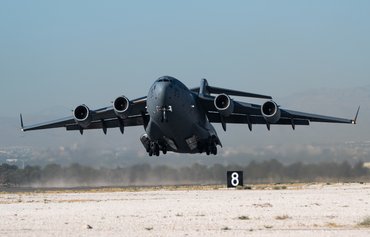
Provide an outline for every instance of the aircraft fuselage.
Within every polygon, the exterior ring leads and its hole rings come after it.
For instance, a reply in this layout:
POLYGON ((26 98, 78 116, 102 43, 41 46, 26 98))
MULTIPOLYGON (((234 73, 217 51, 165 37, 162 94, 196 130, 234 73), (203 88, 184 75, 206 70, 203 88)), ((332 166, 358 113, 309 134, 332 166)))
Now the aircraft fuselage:
POLYGON ((188 89, 183 83, 176 79, 171 77, 166 76, 158 79, 150 88, 147 98, 147 111, 150 117, 148 125, 146 129, 147 135, 150 140, 167 146, 167 150, 183 153, 193 153, 202 152, 198 149, 205 146, 212 139, 218 140, 216 132, 214 128, 209 122, 204 111, 199 105, 197 101, 197 95, 188 89))

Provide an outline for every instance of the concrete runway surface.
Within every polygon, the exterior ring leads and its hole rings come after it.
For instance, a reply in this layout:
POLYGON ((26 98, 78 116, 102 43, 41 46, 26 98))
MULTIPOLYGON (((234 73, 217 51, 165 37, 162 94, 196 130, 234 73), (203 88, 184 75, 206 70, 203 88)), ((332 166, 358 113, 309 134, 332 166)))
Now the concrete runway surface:
POLYGON ((316 236, 370 236, 370 225, 360 224, 370 216, 370 184, 344 184, 324 184, 262 185, 252 186, 252 190, 244 190, 226 189, 218 186, 200 187, 124 189, 116 188, 106 189, 60 190, 56 189, 39 191, 5 192, 0 192, 0 236, 316 236))

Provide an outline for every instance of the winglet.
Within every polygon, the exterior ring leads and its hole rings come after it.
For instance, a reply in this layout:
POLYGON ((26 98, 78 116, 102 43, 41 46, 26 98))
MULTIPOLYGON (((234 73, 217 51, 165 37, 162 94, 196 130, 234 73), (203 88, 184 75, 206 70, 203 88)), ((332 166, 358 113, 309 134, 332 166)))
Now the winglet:
POLYGON ((24 130, 24 126, 22 114, 20 114, 21 130, 23 133, 24 130))
POLYGON ((359 106, 356 113, 355 118, 352 120, 352 124, 357 124, 357 120, 360 108, 360 106, 359 106))

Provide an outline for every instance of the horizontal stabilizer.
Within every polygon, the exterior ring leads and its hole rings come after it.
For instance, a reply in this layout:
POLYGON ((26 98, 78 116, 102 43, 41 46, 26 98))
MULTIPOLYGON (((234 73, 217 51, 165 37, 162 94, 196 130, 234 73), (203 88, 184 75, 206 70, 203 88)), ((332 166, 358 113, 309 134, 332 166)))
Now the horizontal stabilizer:
POLYGON ((210 93, 217 94, 221 94, 223 93, 229 95, 245 97, 257 98, 266 99, 272 99, 272 97, 270 96, 265 95, 257 94, 246 92, 221 88, 209 86, 207 88, 210 93))
POLYGON ((270 96, 252 93, 241 91, 234 90, 223 88, 209 86, 207 80, 202 78, 200 87, 193 88, 190 90, 196 93, 197 93, 201 96, 208 96, 211 94, 225 94, 235 96, 247 97, 265 99, 272 99, 272 97, 270 96))

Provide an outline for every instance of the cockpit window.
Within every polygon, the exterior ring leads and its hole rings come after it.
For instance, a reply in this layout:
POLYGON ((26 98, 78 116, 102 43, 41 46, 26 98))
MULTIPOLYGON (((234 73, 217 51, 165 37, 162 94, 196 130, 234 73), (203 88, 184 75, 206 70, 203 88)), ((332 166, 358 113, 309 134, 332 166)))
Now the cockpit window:
POLYGON ((162 79, 158 80, 158 82, 170 82, 170 80, 166 79, 162 79))
POLYGON ((159 82, 172 82, 173 80, 173 78, 166 76, 162 77, 161 77, 156 81, 159 82))

